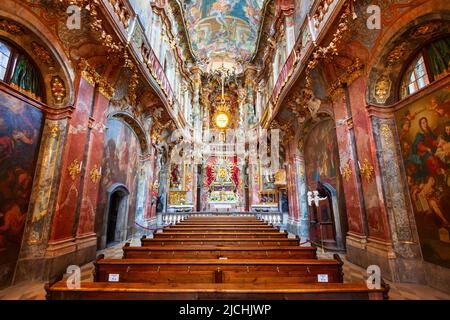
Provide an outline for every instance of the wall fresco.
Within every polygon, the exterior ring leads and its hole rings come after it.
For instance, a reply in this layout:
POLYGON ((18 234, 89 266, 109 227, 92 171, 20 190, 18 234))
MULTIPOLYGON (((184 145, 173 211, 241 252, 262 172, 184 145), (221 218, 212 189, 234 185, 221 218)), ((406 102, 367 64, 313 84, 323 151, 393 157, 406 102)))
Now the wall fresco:
POLYGON ((106 193, 111 186, 117 183, 124 184, 130 193, 129 200, 129 210, 128 212, 129 222, 134 223, 137 195, 138 182, 140 173, 140 162, 139 157, 141 152, 138 139, 133 130, 126 124, 120 120, 112 119, 107 122, 107 127, 105 143, 104 155, 102 163, 102 176, 100 184, 99 197, 97 212, 96 232, 99 233, 104 222, 103 219, 106 206, 106 193))
POLYGON ((421 99, 402 109, 396 113, 396 119, 409 190, 415 214, 416 222, 424 260, 433 263, 450 268, 450 151, 450 88, 445 88, 421 99))
POLYGON ((24 227, 26 221, 33 180, 43 124, 43 117, 42 112, 32 106, 0 91, 0 287, 10 283, 14 273, 15 264, 19 254, 24 227))

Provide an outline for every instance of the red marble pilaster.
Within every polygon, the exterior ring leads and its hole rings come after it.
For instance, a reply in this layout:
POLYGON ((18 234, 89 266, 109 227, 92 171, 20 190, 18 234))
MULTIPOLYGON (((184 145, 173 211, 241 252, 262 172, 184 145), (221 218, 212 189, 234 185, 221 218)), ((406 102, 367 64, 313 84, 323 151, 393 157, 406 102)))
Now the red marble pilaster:
POLYGON ((66 140, 65 147, 61 169, 61 175, 59 188, 57 192, 55 213, 53 219, 50 239, 49 243, 55 243, 60 241, 74 238, 74 227, 77 205, 80 194, 80 175, 83 164, 82 163, 84 153, 87 134, 87 128, 90 114, 92 98, 94 91, 94 87, 90 84, 80 77, 78 82, 78 86, 76 100, 74 105, 75 109, 70 120, 66 140), (78 162, 78 170, 72 170, 72 175, 69 168, 78 162))
POLYGON ((379 167, 376 159, 376 150, 369 115, 365 107, 365 100, 366 82, 364 78, 360 76, 349 88, 350 104, 352 109, 354 130, 359 163, 362 167, 365 161, 372 167, 373 171, 371 178, 363 174, 361 180, 365 206, 369 236, 385 240, 389 240, 389 226, 385 209, 381 202, 382 196, 377 187, 377 178, 379 181, 379 167))
POLYGON ((296 170, 296 163, 295 146, 293 143, 289 143, 287 150, 286 149, 288 162, 287 169, 287 186, 288 194, 289 214, 290 218, 297 221, 300 219, 298 199, 298 193, 296 179, 297 175, 296 170))
POLYGON ((338 144, 341 167, 343 174, 343 185, 348 221, 349 233, 365 236, 365 232, 363 226, 363 210, 361 206, 362 202, 360 198, 359 187, 358 181, 355 173, 357 172, 356 166, 358 165, 357 160, 353 159, 353 148, 350 135, 351 125, 348 125, 344 120, 344 124, 340 121, 350 118, 346 110, 346 105, 345 98, 341 95, 333 105, 336 122, 336 132, 338 139, 338 144), (344 171, 345 169, 349 170, 346 176, 344 171))
POLYGON ((145 220, 149 220, 156 216, 156 205, 157 189, 156 192, 154 191, 155 169, 155 154, 156 152, 153 148, 152 151, 149 161, 149 165, 148 170, 149 170, 148 181, 148 186, 147 191, 148 193, 146 199, 144 218, 145 220), (153 199, 155 199, 155 203, 153 205, 152 203, 153 199))
POLYGON ((77 237, 84 235, 95 235, 94 228, 100 182, 101 178, 100 173, 104 151, 105 137, 105 129, 106 121, 105 112, 109 103, 109 99, 98 93, 95 98, 93 112, 90 121, 90 131, 89 144, 86 165, 86 169, 82 183, 83 184, 82 199, 79 212, 79 216, 77 232, 77 237))

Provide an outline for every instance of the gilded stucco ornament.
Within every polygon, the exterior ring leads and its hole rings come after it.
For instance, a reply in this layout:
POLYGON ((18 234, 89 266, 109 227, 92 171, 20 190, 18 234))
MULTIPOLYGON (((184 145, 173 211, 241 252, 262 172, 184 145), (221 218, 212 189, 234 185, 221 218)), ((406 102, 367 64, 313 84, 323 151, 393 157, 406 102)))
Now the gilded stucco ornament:
POLYGON ((82 163, 78 162, 80 161, 76 159, 74 159, 70 165, 68 169, 70 177, 74 181, 81 172, 81 169, 82 163))
POLYGON ((101 176, 101 168, 99 169, 97 165, 94 165, 90 172, 90 178, 92 182, 92 183, 96 184, 99 180, 101 176))
POLYGON ((342 175, 345 180, 347 181, 345 182, 349 182, 352 175, 352 171, 349 164, 346 164, 342 169, 342 175))
POLYGON ((373 95, 373 96, 377 102, 377 103, 382 104, 386 103, 387 100, 390 96, 391 92, 392 82, 388 75, 382 75, 376 82, 374 86, 373 95))
POLYGON ((51 90, 53 99, 55 104, 59 105, 63 103, 66 96, 66 89, 63 80, 58 76, 53 76, 50 83, 51 83, 51 90))
POLYGON ((364 159, 360 169, 361 174, 365 177, 366 181, 369 183, 373 180, 374 174, 374 168, 367 159, 364 159))

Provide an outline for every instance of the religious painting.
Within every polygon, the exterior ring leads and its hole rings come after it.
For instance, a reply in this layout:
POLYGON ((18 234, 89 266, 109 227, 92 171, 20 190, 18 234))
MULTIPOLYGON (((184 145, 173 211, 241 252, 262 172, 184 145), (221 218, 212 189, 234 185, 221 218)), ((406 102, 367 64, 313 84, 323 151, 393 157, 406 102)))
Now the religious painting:
POLYGON ((184 13, 194 53, 202 60, 212 58, 212 56, 226 56, 232 59, 247 60, 253 53, 255 49, 258 31, 261 19, 261 15, 263 0, 246 0, 242 1, 232 0, 184 0, 182 3, 184 9, 184 13))
POLYGON ((170 190, 184 190, 185 188, 185 165, 183 164, 172 163, 171 166, 170 174, 169 185, 170 190))
POLYGON ((41 111, 26 103, 8 95, 0 91, 0 287, 10 284, 14 273, 15 265, 19 255, 24 227, 26 221, 36 163, 41 137, 43 118, 41 111))
POLYGON ((305 149, 306 174, 308 183, 311 187, 316 187, 318 181, 327 182, 334 184, 337 174, 339 160, 338 155, 338 147, 335 128, 333 120, 330 119, 322 122, 312 129, 308 137, 305 149))
POLYGON ((134 218, 136 207, 138 189, 138 185, 140 173, 140 162, 139 158, 141 153, 139 141, 133 129, 124 122, 117 119, 112 119, 107 122, 107 126, 105 142, 105 148, 102 166, 102 176, 99 194, 99 202, 97 210, 100 214, 97 215, 96 231, 100 232, 103 221, 103 214, 106 207, 106 194, 109 188, 115 184, 122 184, 129 190, 129 215, 130 219, 134 218))
POLYGON ((408 186, 414 210, 424 260, 436 264, 450 268, 450 150, 450 88, 444 88, 411 104, 396 113, 396 118, 402 154, 406 172, 408 186))

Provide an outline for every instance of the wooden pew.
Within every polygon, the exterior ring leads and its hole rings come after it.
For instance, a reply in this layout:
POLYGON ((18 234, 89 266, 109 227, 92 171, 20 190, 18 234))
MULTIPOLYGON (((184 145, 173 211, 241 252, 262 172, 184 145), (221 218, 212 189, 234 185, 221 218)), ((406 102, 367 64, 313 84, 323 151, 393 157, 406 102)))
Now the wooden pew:
POLYGON ((189 248, 177 246, 172 247, 160 246, 131 247, 128 242, 123 248, 123 258, 128 259, 215 259, 223 258, 234 259, 317 259, 316 251, 315 247, 265 247, 230 247, 202 246, 189 248))
POLYGON ((176 225, 195 225, 193 226, 200 225, 209 225, 214 226, 218 225, 231 226, 247 226, 264 225, 268 225, 268 223, 263 221, 258 220, 256 221, 205 221, 191 221, 185 220, 177 223, 176 225))
POLYGON ((141 246, 153 245, 151 246, 158 245, 165 246, 182 245, 186 246, 187 245, 206 245, 229 246, 299 246, 299 239, 279 238, 281 239, 257 238, 248 239, 244 238, 240 239, 232 238, 209 239, 201 238, 188 238, 166 239, 162 239, 158 238, 154 239, 150 239, 143 236, 141 239, 141 246))
POLYGON ((238 284, 221 283, 215 284, 186 284, 182 283, 176 284, 120 283, 105 283, 101 282, 87 283, 82 283, 80 289, 69 289, 63 280, 52 285, 46 284, 45 289, 47 293, 46 300, 381 300, 388 299, 389 286, 385 286, 380 289, 369 290, 365 284, 322 283, 318 284, 283 284, 283 286, 276 284, 246 283, 238 284))
POLYGON ((195 217, 191 216, 184 220, 185 221, 261 221, 254 216, 250 217, 246 217, 228 216, 217 216, 199 217, 195 217))
POLYGON ((193 227, 173 226, 168 227, 164 228, 164 232, 170 233, 171 232, 208 232, 274 232, 279 230, 269 226, 263 228, 259 227, 244 228, 236 227, 211 227, 203 228, 193 227))
POLYGON ((216 259, 105 259, 101 254, 94 264, 95 268, 94 282, 109 282, 113 281, 122 282, 178 283, 315 283, 319 282, 319 277, 324 276, 328 278, 326 282, 335 283, 343 283, 342 262, 338 256, 333 260, 291 259, 280 260, 276 259, 232 259, 228 260, 216 259))
POLYGON ((247 230, 266 231, 270 231, 279 230, 269 225, 253 226, 214 226, 210 225, 194 226, 190 225, 188 226, 176 225, 172 225, 164 228, 166 230, 188 230, 205 231, 212 230, 227 231, 234 230, 238 231, 247 230))
POLYGON ((277 231, 260 233, 258 232, 251 233, 229 232, 212 232, 208 233, 200 232, 185 232, 181 231, 173 232, 166 232, 165 229, 163 233, 157 233, 153 234, 154 239, 167 239, 190 238, 215 239, 229 238, 248 239, 260 238, 277 239, 287 238, 288 234, 284 232, 282 233, 277 231))

